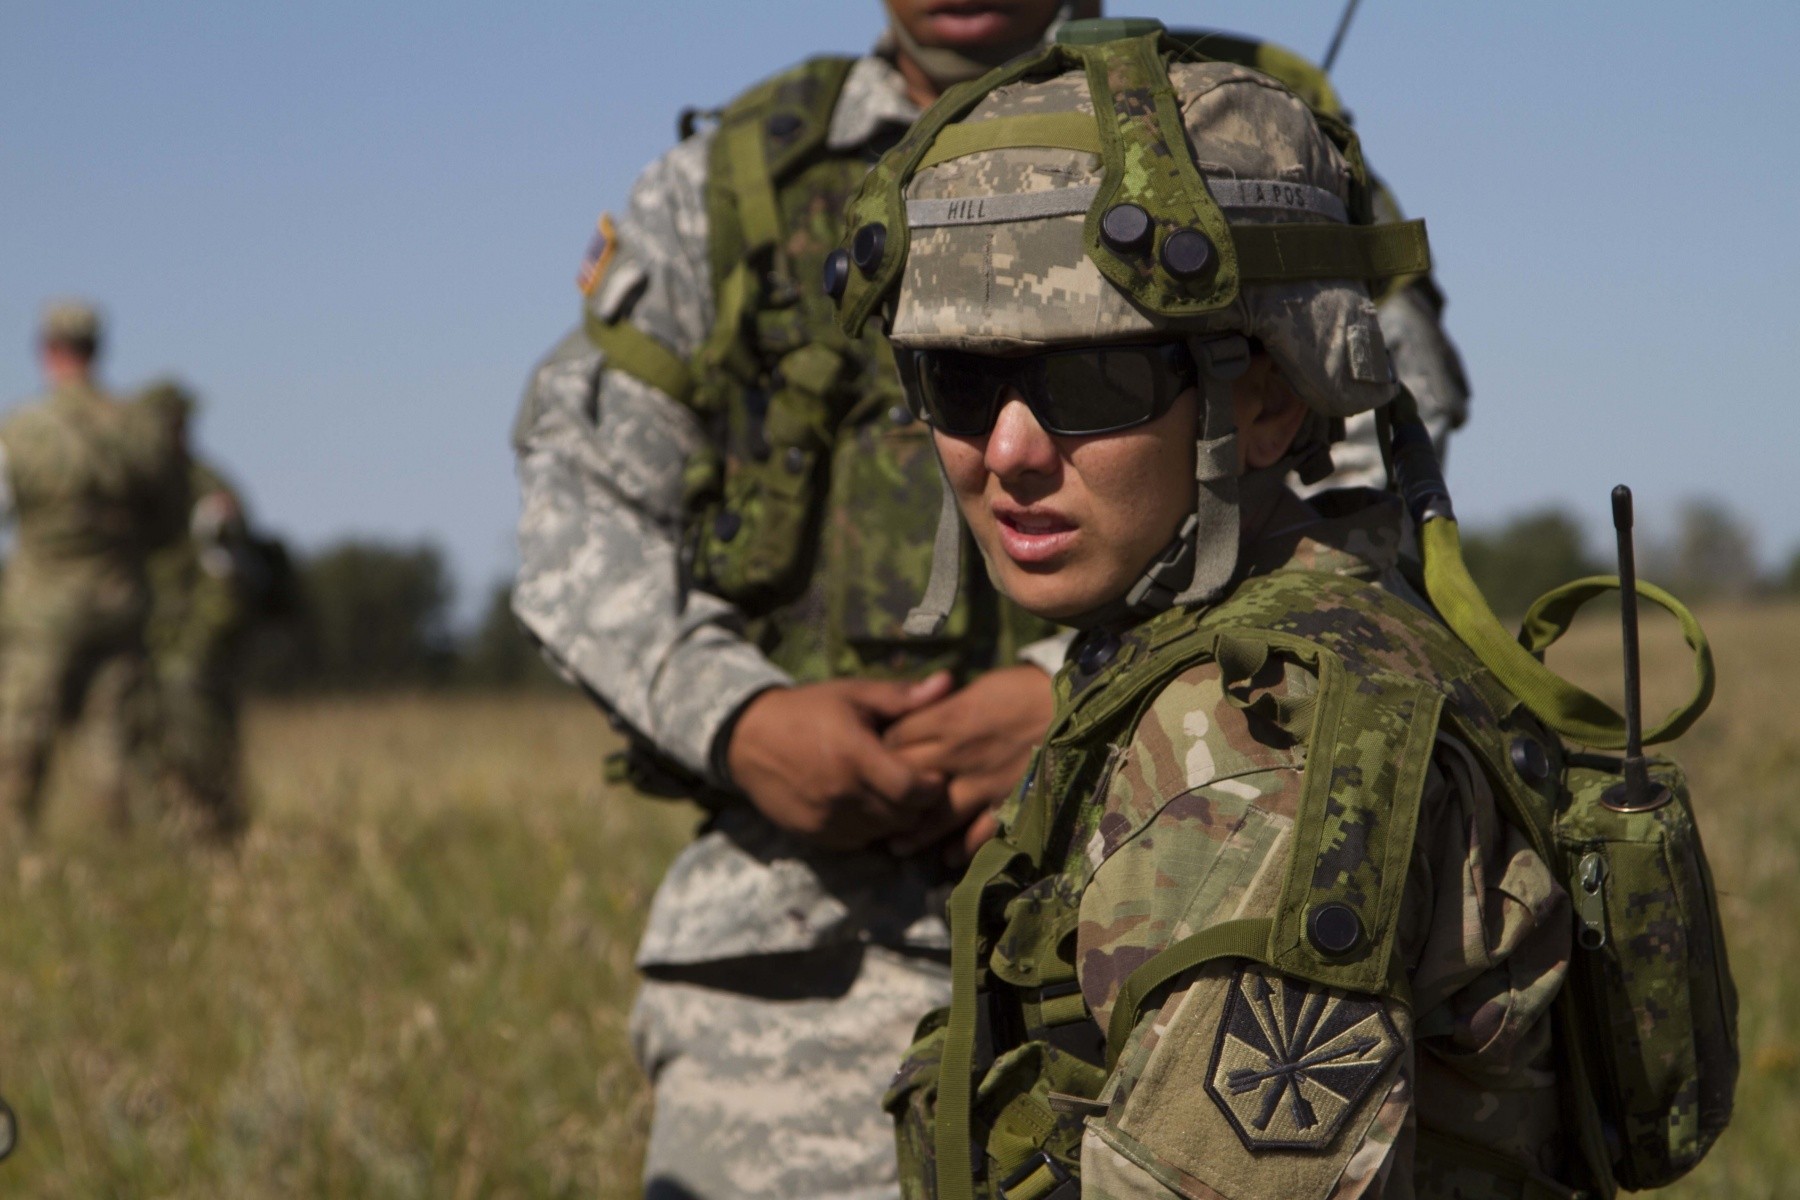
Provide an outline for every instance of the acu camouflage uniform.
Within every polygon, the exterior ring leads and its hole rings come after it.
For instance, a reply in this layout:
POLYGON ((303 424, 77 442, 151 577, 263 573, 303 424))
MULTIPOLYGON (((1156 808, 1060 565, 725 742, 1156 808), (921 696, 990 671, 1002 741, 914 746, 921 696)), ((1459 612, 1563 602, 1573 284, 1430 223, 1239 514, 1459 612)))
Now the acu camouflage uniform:
POLYGON ((146 635, 157 699, 157 753, 164 780, 178 803, 218 835, 239 832, 248 820, 241 788, 239 727, 241 650, 252 616, 253 563, 248 552, 248 530, 237 493, 211 465, 194 459, 189 466, 186 532, 154 555, 148 567, 152 601, 146 635))
MULTIPOLYGON (((964 608, 971 618, 948 638, 910 646, 896 636, 925 568, 938 485, 927 437, 899 402, 898 385, 852 365, 828 385, 836 428, 820 439, 774 431, 768 461, 782 466, 791 450, 807 457, 795 478, 831 492, 808 535, 820 543, 779 596, 748 607, 692 586, 689 466, 755 457, 743 401, 706 404, 682 378, 656 386, 619 368, 579 330, 554 350, 529 385, 515 433, 523 500, 515 610, 528 630, 679 781, 672 790, 701 798, 713 811, 703 832, 672 866, 654 901, 637 960, 647 976, 632 1021, 639 1057, 656 1088, 656 1111, 645 1169, 647 1195, 872 1197, 894 1195, 892 1141, 878 1098, 916 1016, 948 996, 939 874, 928 859, 820 851, 776 829, 747 804, 728 796, 721 760, 730 719, 762 689, 845 674, 911 675, 945 664, 973 673, 1003 660, 993 597, 964 608)), ((714 254, 727 254, 713 228, 716 139, 747 121, 763 155, 801 133, 812 142, 779 198, 793 293, 769 325, 823 325, 815 281, 846 191, 917 115, 892 64, 873 56, 784 74, 651 165, 637 183, 588 304, 595 323, 655 339, 684 376, 721 323, 714 254), (801 127, 813 108, 794 96, 824 83, 837 91, 823 128, 801 127)), ((756 372, 740 358, 714 366, 699 383, 756 372)), ((879 347, 851 347, 858 361, 879 347)))
POLYGON ((127 817, 130 792, 144 782, 143 744, 148 720, 144 644, 146 557, 179 527, 185 458, 162 422, 141 405, 120 403, 90 385, 71 385, 14 413, 0 429, 7 488, 16 522, 15 550, 0 584, 0 802, 15 808, 31 823, 37 818, 50 747, 58 730, 86 711, 92 722, 93 780, 118 820, 127 817))

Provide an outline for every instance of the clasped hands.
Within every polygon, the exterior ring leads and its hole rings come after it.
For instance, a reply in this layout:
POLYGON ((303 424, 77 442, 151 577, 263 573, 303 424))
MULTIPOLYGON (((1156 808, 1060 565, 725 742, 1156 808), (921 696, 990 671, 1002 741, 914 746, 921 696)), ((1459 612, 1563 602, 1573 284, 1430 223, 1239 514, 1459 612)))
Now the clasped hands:
POLYGON ((997 830, 993 809, 1015 789, 1050 723, 1052 707, 1050 677, 1036 666, 1015 666, 988 672, 958 690, 946 671, 914 683, 846 679, 768 690, 753 698, 738 717, 725 753, 732 780, 775 825, 832 849, 851 850, 879 844, 905 856, 942 843, 946 860, 963 861, 997 830))

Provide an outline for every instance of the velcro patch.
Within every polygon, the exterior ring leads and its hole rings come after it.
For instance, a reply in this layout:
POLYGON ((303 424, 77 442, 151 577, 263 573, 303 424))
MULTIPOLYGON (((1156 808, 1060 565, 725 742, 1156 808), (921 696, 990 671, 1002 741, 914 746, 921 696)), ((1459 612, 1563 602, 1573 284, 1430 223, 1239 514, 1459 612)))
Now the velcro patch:
POLYGON ((598 219, 595 233, 590 240, 577 277, 578 286, 583 295, 591 295, 603 279, 615 255, 617 246, 616 230, 609 213, 602 213, 598 219))
POLYGON ((1344 1123, 1385 1072, 1401 1049, 1401 1040, 1381 1001, 1377 997, 1351 994, 1282 976, 1253 963, 1239 970, 1222 1016, 1206 1087, 1248 1150, 1254 1153, 1279 1149, 1322 1151, 1328 1149, 1344 1123))

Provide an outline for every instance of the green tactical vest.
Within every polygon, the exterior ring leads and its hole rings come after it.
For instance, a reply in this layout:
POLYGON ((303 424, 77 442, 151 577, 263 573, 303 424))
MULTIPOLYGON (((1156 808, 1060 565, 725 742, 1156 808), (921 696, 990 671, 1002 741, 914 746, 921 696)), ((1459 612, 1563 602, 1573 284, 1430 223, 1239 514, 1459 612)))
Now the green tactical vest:
POLYGON ((1434 1134, 1423 1111, 1414 1171, 1421 1196, 1563 1198, 1666 1183, 1699 1159, 1728 1118, 1736 1072, 1735 1003, 1708 872, 1678 767, 1658 759, 1653 772, 1672 799, 1656 812, 1617 813, 1598 799, 1618 778, 1619 760, 1571 753, 1436 619, 1382 590, 1339 576, 1288 570, 1248 581, 1223 604, 1203 613, 1174 609, 1104 644, 1091 640, 1058 680, 1058 716, 1001 836, 984 847, 952 899, 953 1005, 927 1018, 885 1101, 898 1123, 903 1194, 909 1199, 1075 1200, 1083 1128, 1131 1028, 1180 973, 1217 958, 1248 959, 1309 982, 1408 1003, 1408 985, 1394 946, 1428 760, 1440 729, 1462 740, 1485 765, 1503 809, 1576 898, 1578 958, 1553 1012, 1574 1185, 1547 1180, 1488 1150, 1434 1134), (1154 956, 1127 979, 1104 1031, 1087 1011, 1072 958, 1080 897, 1093 867, 1079 850, 1096 831, 1109 770, 1155 699, 1178 674, 1204 661, 1218 663, 1229 696, 1274 659, 1294 660, 1317 672, 1319 690, 1307 699, 1246 703, 1308 746, 1294 850, 1275 918, 1239 919, 1210 927, 1154 956), (1347 954, 1321 953, 1307 931, 1312 914, 1332 905, 1355 913, 1361 933, 1347 954), (1353 862, 1338 848, 1363 845, 1353 862))
POLYGON ((692 585, 737 603, 751 618, 750 634, 772 661, 803 682, 843 676, 909 676, 946 666, 964 676, 1013 659, 1018 648, 1050 633, 1052 627, 1001 601, 978 569, 964 574, 975 582, 936 638, 906 637, 901 626, 923 593, 929 573, 942 484, 929 431, 907 411, 888 343, 873 329, 855 341, 838 332, 833 306, 820 287, 825 256, 837 243, 843 204, 886 145, 875 143, 847 156, 825 147, 830 117, 854 59, 816 58, 762 83, 723 109, 710 149, 706 195, 717 322, 693 365, 657 360, 624 323, 590 322, 590 335, 618 366, 687 402, 713 436, 688 465, 685 564, 692 585))

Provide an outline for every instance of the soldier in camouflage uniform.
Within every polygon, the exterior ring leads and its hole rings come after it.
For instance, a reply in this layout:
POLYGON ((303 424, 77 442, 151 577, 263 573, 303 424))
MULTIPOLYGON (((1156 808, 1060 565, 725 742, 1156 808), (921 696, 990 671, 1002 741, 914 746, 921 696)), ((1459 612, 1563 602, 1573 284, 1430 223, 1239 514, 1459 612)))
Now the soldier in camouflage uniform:
POLYGON ((172 534, 185 484, 185 459, 163 424, 140 404, 119 402, 98 388, 91 370, 101 342, 98 318, 86 305, 63 302, 46 310, 39 352, 51 394, 14 412, 0 429, 6 499, 16 526, 16 543, 0 591, 0 802, 35 826, 51 744, 59 730, 85 712, 92 727, 92 780, 115 820, 123 823, 146 773, 141 754, 148 719, 144 639, 146 557, 172 534))
POLYGON ((513 432, 523 496, 515 611, 552 660, 600 701, 637 747, 628 774, 644 790, 700 798, 712 813, 705 831, 673 866, 654 903, 637 960, 646 977, 632 1028, 658 1103, 645 1170, 650 1194, 883 1196, 893 1194, 892 1146, 876 1101, 915 1018, 946 996, 939 855, 919 853, 945 842, 965 852, 993 831, 990 807, 1013 788, 1049 716, 1049 678, 1065 649, 976 581, 938 636, 910 637, 901 624, 927 573, 939 483, 929 441, 906 408, 879 332, 846 342, 816 284, 846 193, 942 89, 1032 46, 1069 7, 1041 1, 966 19, 893 0, 889 33, 870 56, 813 61, 751 90, 644 172, 617 227, 605 218, 581 275, 588 317, 535 371, 513 432))
MULTIPOLYGON (((846 332, 883 313, 914 408, 933 428, 948 482, 994 582, 1030 612, 1084 629, 1056 683, 1057 713, 1028 781, 950 901, 955 1001, 923 1023, 886 1100, 899 1122, 904 1195, 962 1198, 1572 1197, 1578 1172, 1561 1109, 1552 1009, 1570 961, 1570 901, 1544 859, 1504 816, 1489 772, 1518 713, 1401 575, 1402 506, 1391 494, 1353 489, 1301 500, 1285 480, 1318 477, 1334 423, 1388 403, 1396 389, 1370 293, 1362 283, 1424 264, 1423 227, 1377 225, 1354 136, 1266 77, 1226 63, 1185 60, 1153 35, 1109 42, 1095 29, 1093 43, 1054 47, 949 110, 940 107, 876 168, 851 207, 839 289, 846 332)), ((938 572, 915 627, 930 628, 954 589, 954 562, 938 572)))
MULTIPOLYGON (((213 466, 189 455, 186 531, 154 555, 149 564, 151 600, 147 640, 156 695, 156 755, 164 787, 175 808, 212 837, 229 838, 241 833, 248 819, 241 788, 239 730, 241 651, 250 622, 258 571, 241 502, 236 491, 213 466)), ((159 411, 184 449, 195 401, 182 386, 164 381, 147 388, 143 401, 159 411)))

